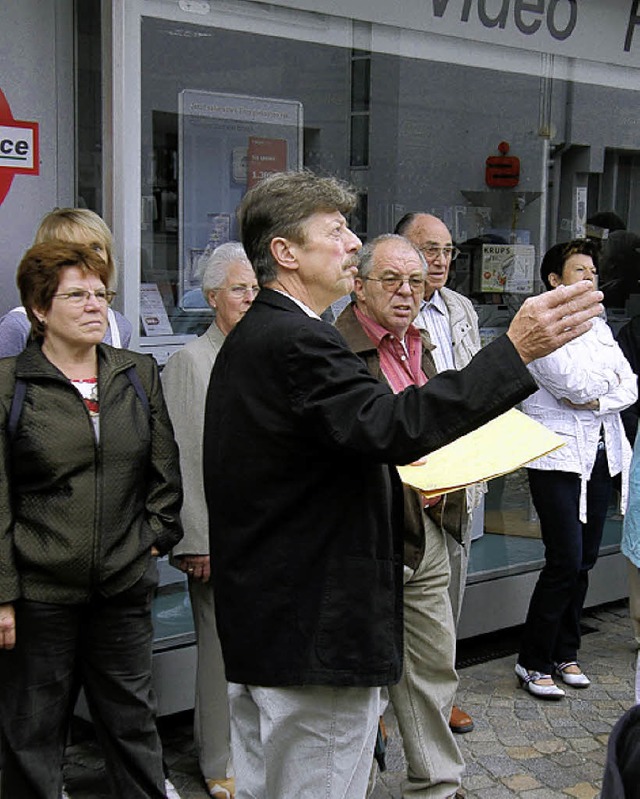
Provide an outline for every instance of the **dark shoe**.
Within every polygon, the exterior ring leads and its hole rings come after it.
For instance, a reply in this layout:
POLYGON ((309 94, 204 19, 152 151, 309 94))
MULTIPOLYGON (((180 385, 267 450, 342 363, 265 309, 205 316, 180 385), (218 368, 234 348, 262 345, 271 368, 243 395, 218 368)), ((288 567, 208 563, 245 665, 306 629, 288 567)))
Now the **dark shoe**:
POLYGON ((449 724, 451 731, 459 734, 470 732, 474 729, 474 723, 471 717, 457 706, 452 707, 449 724))

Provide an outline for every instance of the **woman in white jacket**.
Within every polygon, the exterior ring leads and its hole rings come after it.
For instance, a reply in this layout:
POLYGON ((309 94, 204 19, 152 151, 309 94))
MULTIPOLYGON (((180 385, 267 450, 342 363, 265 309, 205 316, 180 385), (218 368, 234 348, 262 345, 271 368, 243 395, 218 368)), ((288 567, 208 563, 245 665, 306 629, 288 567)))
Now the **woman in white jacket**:
MULTIPOLYGON (((554 672, 566 685, 585 689, 591 683, 576 661, 580 644, 580 619, 588 584, 588 575, 597 559, 614 476, 621 473, 621 508, 626 506, 627 482, 631 452, 619 414, 637 399, 637 380, 605 321, 599 318, 594 320, 592 329, 552 354, 530 364, 529 368, 540 389, 523 403, 523 411, 561 436, 566 445, 528 465, 529 486, 540 523, 545 550, 545 562, 532 596, 524 628, 516 674, 521 683, 532 695, 547 699, 561 699, 566 693, 552 681, 554 672)), ((548 289, 586 279, 595 282, 597 278, 597 252, 592 242, 585 238, 553 246, 544 256, 541 267, 541 278, 548 289)))

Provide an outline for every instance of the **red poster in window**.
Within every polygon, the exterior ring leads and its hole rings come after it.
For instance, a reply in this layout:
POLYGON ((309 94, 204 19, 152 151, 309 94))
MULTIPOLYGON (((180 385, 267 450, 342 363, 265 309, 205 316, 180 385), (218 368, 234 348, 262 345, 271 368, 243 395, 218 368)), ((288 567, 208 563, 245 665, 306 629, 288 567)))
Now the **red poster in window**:
POLYGON ((247 157, 247 188, 250 189, 265 177, 271 174, 287 170, 287 141, 283 139, 274 139, 259 137, 249 137, 249 141, 247 157))

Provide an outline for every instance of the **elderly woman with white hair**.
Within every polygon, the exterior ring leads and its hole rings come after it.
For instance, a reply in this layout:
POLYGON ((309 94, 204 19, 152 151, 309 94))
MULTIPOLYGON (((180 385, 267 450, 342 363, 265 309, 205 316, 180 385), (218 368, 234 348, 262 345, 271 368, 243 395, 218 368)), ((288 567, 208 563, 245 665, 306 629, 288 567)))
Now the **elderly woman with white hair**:
POLYGON ((185 537, 173 551, 173 563, 187 574, 197 640, 198 663, 196 681, 194 729, 200 767, 209 795, 217 799, 233 799, 234 782, 230 772, 229 716, 224 666, 215 621, 213 590, 210 580, 208 521, 202 474, 202 448, 205 400, 212 368, 226 336, 248 310, 258 291, 256 276, 240 243, 229 242, 201 256, 202 291, 207 303, 215 310, 215 320, 204 334, 169 358, 162 374, 163 389, 179 447, 184 491, 184 502, 181 515, 185 537))

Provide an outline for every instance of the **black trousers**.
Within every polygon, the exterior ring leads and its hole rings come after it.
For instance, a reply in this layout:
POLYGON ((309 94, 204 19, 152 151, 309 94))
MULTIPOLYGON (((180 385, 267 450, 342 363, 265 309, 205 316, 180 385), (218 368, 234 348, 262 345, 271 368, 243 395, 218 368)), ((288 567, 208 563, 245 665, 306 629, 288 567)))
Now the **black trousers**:
POLYGON ((161 744, 155 724, 155 700, 151 687, 152 622, 151 604, 157 573, 154 569, 127 591, 109 599, 97 595, 87 604, 61 605, 19 600, 15 604, 17 641, 15 650, 0 650, 0 718, 4 758, 0 796, 4 799, 59 799, 62 783, 62 762, 68 727, 79 682, 84 689, 98 738, 102 746, 113 796, 119 799, 160 799, 165 796, 161 744))
POLYGON ((573 473, 527 469, 532 498, 540 520, 542 538, 545 548, 545 562, 531 598, 522 638, 519 661, 523 667, 551 674, 554 663, 576 660, 581 641, 580 620, 588 585, 588 574, 595 564, 598 556, 612 485, 605 450, 601 449, 598 453, 587 487, 587 522, 582 524, 579 519, 580 476, 573 473))

